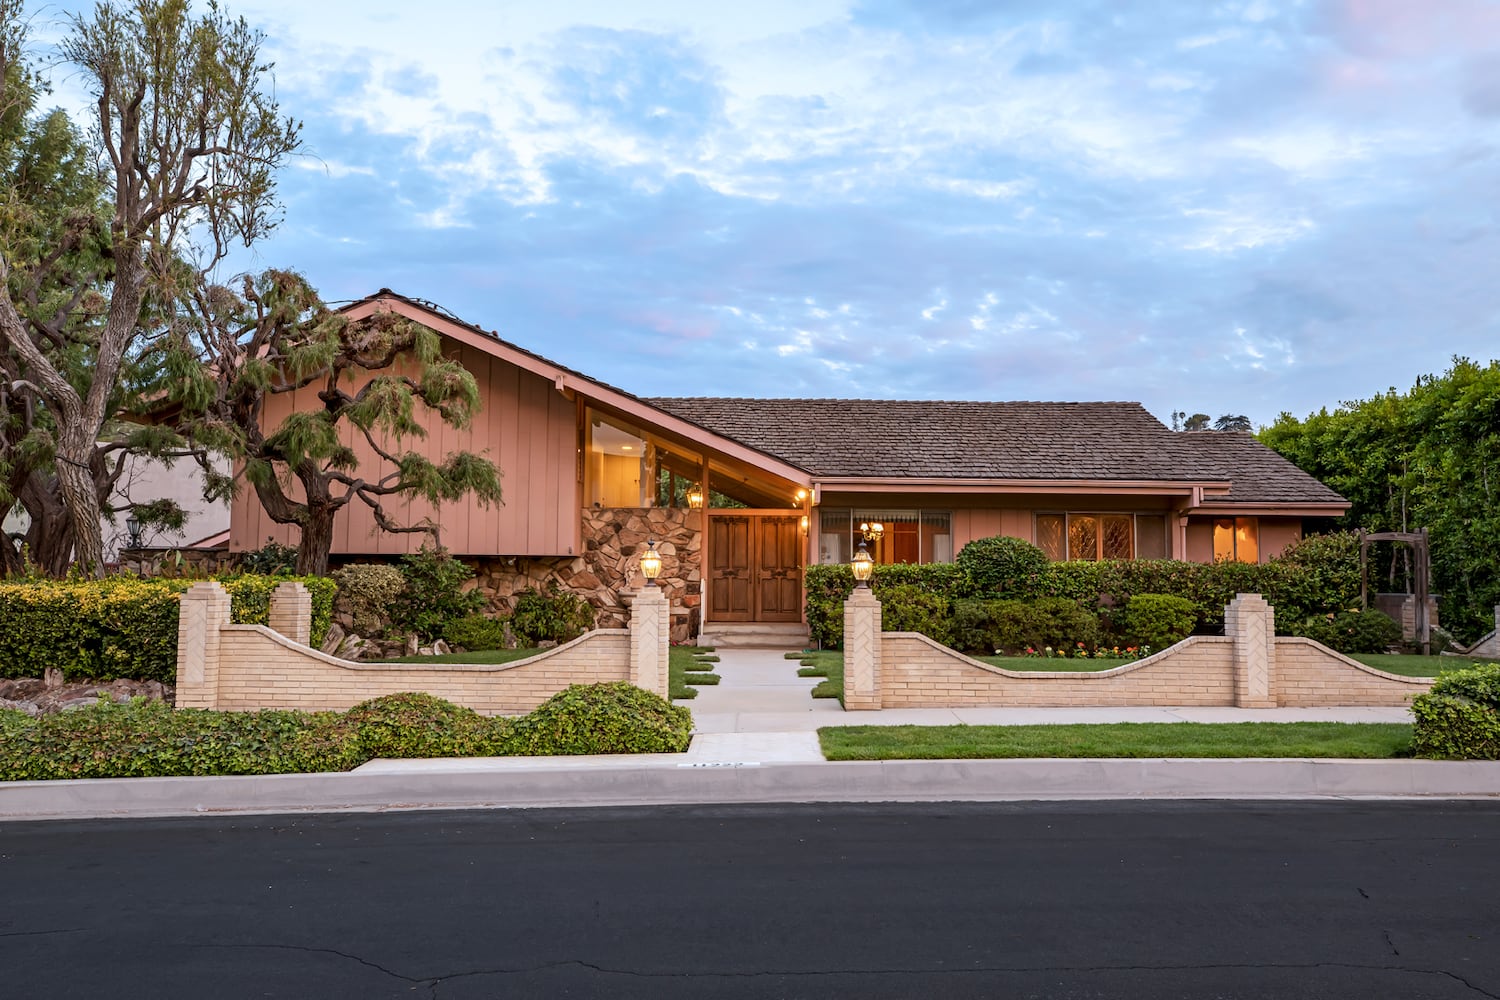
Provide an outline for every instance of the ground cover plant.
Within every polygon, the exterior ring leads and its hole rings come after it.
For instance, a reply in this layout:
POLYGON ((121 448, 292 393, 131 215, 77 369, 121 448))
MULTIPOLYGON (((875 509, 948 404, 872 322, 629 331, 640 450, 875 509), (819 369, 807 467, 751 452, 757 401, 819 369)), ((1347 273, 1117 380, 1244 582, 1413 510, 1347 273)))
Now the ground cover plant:
POLYGON ((1390 758, 1410 755, 1413 727, 1407 724, 1345 723, 1246 723, 1218 724, 1188 723, 1136 723, 1006 726, 876 726, 826 727, 818 730, 821 747, 827 760, 1023 758, 1155 758, 1160 757, 1255 758, 1390 758))
POLYGON ((427 694, 403 693, 373 699, 341 713, 283 711, 233 712, 172 708, 161 702, 101 703, 36 719, 14 710, 0 710, 0 781, 153 776, 265 774, 348 770, 377 757, 501 756, 681 752, 689 746, 691 713, 639 688, 616 682, 568 687, 525 716, 491 718, 427 694))

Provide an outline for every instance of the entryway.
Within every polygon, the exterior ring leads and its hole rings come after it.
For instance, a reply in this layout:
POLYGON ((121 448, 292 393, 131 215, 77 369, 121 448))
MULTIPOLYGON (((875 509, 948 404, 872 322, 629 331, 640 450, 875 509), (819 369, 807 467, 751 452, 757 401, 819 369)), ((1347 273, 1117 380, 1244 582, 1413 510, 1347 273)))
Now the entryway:
POLYGON ((791 649, 801 648, 807 637, 802 621, 802 566, 806 555, 800 515, 774 510, 709 511, 707 546, 708 567, 707 606, 703 634, 719 644, 765 645, 791 649))

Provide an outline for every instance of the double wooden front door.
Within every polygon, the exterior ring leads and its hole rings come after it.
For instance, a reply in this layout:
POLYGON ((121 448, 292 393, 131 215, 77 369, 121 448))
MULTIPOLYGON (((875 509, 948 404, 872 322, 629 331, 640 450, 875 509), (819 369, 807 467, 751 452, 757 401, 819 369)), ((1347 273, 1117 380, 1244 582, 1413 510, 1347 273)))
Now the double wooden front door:
POLYGON ((801 620, 802 539, 799 516, 710 513, 708 519, 709 597, 708 620, 726 622, 797 622, 801 620))

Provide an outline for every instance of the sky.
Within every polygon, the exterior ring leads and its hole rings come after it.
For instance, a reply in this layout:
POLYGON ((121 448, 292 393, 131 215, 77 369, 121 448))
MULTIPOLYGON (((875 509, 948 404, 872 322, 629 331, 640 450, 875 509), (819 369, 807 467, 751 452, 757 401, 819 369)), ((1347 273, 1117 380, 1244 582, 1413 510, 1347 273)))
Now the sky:
MULTIPOLYGON (((304 122, 304 153, 280 177, 286 215, 274 236, 231 260, 232 269, 295 268, 332 300, 356 299, 384 287, 427 301, 560 363, 639 395, 941 399, 1138 400, 1167 423, 1173 410, 1249 416, 1257 425, 1409 385, 1461 355, 1487 361, 1499 355, 1500 3, 1495 0, 764 0, 736 5, 687 0, 361 0, 226 0, 227 9, 264 30, 281 108, 304 122)), ((83 6, 65 1, 37 8, 43 41, 51 18, 83 6)), ((73 82, 60 76, 56 99, 68 102, 73 82)))

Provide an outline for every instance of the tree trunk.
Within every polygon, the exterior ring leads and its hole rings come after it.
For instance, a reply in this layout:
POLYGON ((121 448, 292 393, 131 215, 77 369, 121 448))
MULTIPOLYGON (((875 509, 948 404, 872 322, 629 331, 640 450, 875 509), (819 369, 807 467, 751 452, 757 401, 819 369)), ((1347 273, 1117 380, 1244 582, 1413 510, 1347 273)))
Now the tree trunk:
POLYGON ((63 504, 57 483, 43 472, 34 471, 22 486, 19 499, 31 522, 24 538, 28 556, 32 564, 50 576, 61 577, 66 575, 72 558, 74 533, 67 508, 63 504))
POLYGON ((301 536, 298 549, 298 573, 304 575, 327 576, 336 510, 319 505, 309 507, 306 521, 301 526, 301 536))
POLYGON ((61 498, 67 510, 69 523, 73 537, 73 562, 84 573, 100 579, 104 573, 104 559, 101 522, 102 514, 94 476, 88 463, 94 452, 93 429, 80 426, 64 428, 56 455, 56 472, 61 498), (81 447, 78 439, 84 438, 81 447))

